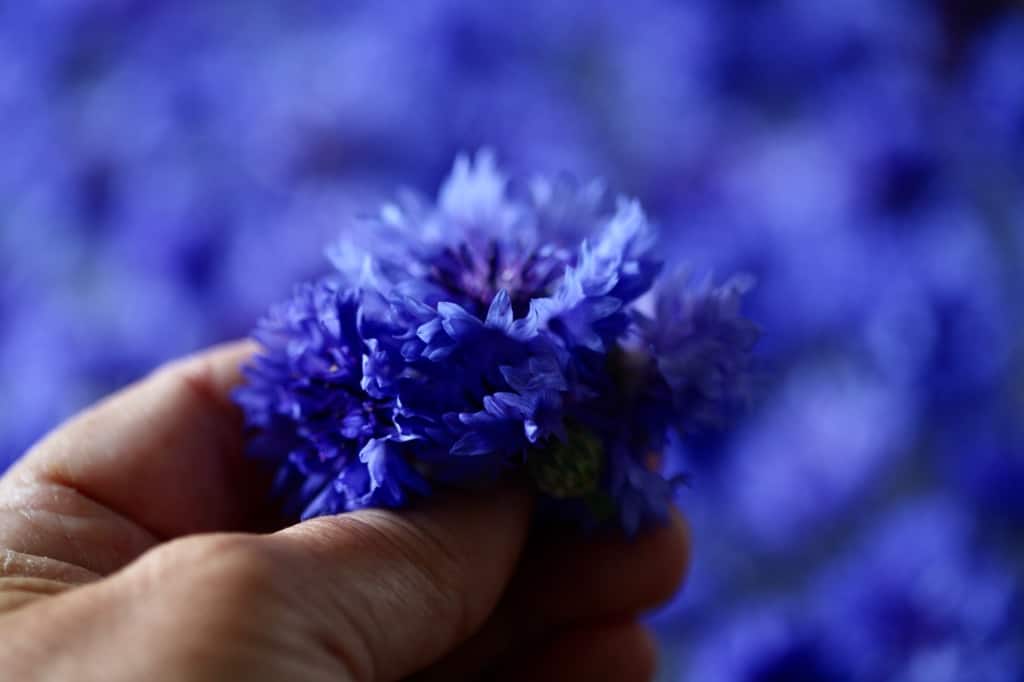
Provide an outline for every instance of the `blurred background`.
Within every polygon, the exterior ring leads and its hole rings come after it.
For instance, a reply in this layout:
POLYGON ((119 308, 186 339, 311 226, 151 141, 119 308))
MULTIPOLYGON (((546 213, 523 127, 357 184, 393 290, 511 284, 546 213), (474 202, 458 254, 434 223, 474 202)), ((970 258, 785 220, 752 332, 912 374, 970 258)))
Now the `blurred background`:
POLYGON ((674 603, 651 618, 663 646, 662 680, 742 681, 823 680, 1024 681, 1024 191, 1024 6, 1011 2, 880 0, 779 0, 424 2, 38 0, 0 5, 0 471, 61 419, 168 358, 246 333, 270 303, 287 295, 293 282, 325 272, 322 246, 402 184, 433 194, 457 152, 490 145, 510 171, 600 175, 617 191, 637 196, 670 236, 675 258, 724 276, 743 269, 760 280, 746 311, 762 326, 757 399, 733 430, 682 443, 694 481, 682 501, 693 527, 697 554, 688 587, 674 603))

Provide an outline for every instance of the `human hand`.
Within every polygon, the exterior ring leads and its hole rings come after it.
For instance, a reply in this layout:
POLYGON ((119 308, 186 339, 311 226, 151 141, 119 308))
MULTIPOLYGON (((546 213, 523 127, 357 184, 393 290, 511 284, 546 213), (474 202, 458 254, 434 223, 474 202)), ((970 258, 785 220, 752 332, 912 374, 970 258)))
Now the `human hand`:
POLYGON ((240 342, 174 363, 79 415, 38 444, 0 480, 0 667, 6 679, 75 680, 351 680, 371 682, 402 679, 646 680, 653 674, 654 648, 635 614, 668 598, 680 582, 688 560, 687 538, 680 518, 631 542, 616 536, 588 541, 528 538, 529 498, 510 488, 486 495, 450 496, 403 513, 373 510, 315 519, 273 532, 264 532, 266 485, 253 463, 243 458, 241 416, 227 397, 252 346, 240 342))

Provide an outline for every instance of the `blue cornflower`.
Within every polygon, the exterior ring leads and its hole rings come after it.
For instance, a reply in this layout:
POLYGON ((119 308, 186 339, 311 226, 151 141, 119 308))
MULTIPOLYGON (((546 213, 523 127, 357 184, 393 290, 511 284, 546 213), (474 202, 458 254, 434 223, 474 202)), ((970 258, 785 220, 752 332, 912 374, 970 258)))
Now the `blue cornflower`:
POLYGON ((739 313, 739 298, 748 284, 741 280, 689 290, 678 282, 651 292, 662 266, 654 254, 657 236, 637 202, 626 199, 610 202, 600 184, 542 178, 525 183, 507 181, 487 151, 473 161, 459 157, 435 204, 409 194, 356 227, 329 252, 338 272, 319 282, 300 286, 291 300, 273 309, 255 333, 264 350, 247 369, 248 383, 236 393, 253 431, 252 452, 278 465, 277 491, 288 513, 303 517, 375 506, 400 507, 442 485, 469 487, 485 484, 516 468, 529 474, 548 514, 585 525, 617 524, 631 532, 666 515, 674 484, 663 472, 662 457, 670 433, 707 421, 739 391, 756 331, 739 313), (640 312, 653 296, 652 313, 640 312))
POLYGON ((824 573, 812 590, 820 632, 834 658, 848 660, 854 679, 1018 680, 1024 653, 1019 637, 1020 603, 1019 582, 1007 555, 989 545, 971 510, 960 506, 943 494, 908 500, 886 516, 824 573))
POLYGON ((685 674, 680 680, 700 679, 709 682, 774 682, 779 681, 808 682, 834 682, 852 679, 847 662, 829 651, 812 624, 801 618, 801 604, 795 599, 790 602, 766 600, 765 604, 745 603, 700 639, 685 674))
POLYGON ((776 680, 1017 680, 1023 653, 1017 635, 1021 595, 1011 566, 997 553, 980 544, 978 530, 968 512, 941 495, 909 500, 871 523, 861 538, 810 580, 808 589, 742 603, 724 621, 713 624, 697 643, 685 679, 761 682, 776 680))

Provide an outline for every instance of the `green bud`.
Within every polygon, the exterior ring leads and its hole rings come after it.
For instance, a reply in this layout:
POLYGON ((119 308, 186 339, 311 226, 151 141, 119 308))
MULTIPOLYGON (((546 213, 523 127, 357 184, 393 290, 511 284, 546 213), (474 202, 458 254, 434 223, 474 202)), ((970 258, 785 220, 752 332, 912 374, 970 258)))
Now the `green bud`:
POLYGON ((562 499, 587 497, 597 492, 604 466, 604 451, 600 440, 590 432, 580 427, 569 426, 567 443, 556 439, 545 449, 533 454, 529 461, 529 470, 539 490, 554 498, 562 499))

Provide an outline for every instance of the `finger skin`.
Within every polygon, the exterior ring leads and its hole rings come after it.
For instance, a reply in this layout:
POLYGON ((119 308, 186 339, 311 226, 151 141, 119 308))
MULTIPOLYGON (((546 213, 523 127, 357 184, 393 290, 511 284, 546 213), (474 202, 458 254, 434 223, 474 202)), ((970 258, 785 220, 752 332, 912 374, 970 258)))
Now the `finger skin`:
POLYGON ((549 539, 542 547, 529 547, 521 567, 492 619, 455 654, 417 677, 418 682, 471 678, 492 661, 514 648, 521 648, 567 626, 610 617, 632 614, 657 606, 670 598, 679 588, 689 567, 690 535, 682 515, 674 512, 668 525, 649 530, 632 540, 617 532, 593 539, 549 539))
POLYGON ((494 675, 495 682, 509 682, 521 680, 536 682, 564 682, 568 680, 586 680, 590 682, 651 682, 656 671, 657 653, 653 637, 645 627, 634 621, 622 622, 572 629, 554 638, 536 654, 510 661, 494 675))
POLYGON ((0 614, 0 631, 5 632, 0 649, 0 669, 12 679, 122 682, 132 680, 186 680, 193 681, 241 679, 255 681, 283 679, 345 680, 340 670, 309 638, 300 613, 287 607, 287 578, 264 559, 257 536, 217 534, 193 536, 163 544, 111 576, 0 614))
POLYGON ((162 538, 229 528, 239 522, 237 502, 245 496, 239 486, 243 439, 241 411, 231 403, 229 392, 241 379, 240 366, 255 350, 250 342, 228 344, 173 362, 88 410, 46 438, 17 466, 15 473, 65 485, 135 521, 162 538))
POLYGON ((254 344, 242 342, 223 346, 174 362, 91 408, 50 434, 0 480, 0 545, 23 553, 55 558, 103 575, 124 565, 157 542, 186 534, 245 528, 263 496, 262 472, 243 456, 242 414, 230 401, 229 392, 240 380, 240 365, 254 352, 254 344))
POLYGON ((634 538, 626 538, 619 530, 597 539, 576 538, 552 542, 523 568, 521 581, 514 586, 508 601, 517 628, 529 628, 537 613, 547 612, 551 620, 545 625, 562 625, 576 620, 636 611, 654 607, 671 598, 683 582, 690 560, 690 533, 682 516, 674 510, 667 525, 650 529, 634 538))
POLYGON ((0 629, 6 633, 0 652, 0 669, 43 679, 110 680, 147 679, 350 680, 354 682, 387 682, 404 678, 455 648, 488 618, 513 573, 529 529, 530 499, 526 491, 506 489, 486 495, 447 497, 419 510, 401 514, 375 510, 315 519, 271 535, 231 534, 192 535, 159 545, 108 578, 0 613, 0 629))
POLYGON ((471 636, 488 619, 511 578, 525 544, 529 525, 530 497, 526 489, 506 488, 489 494, 451 495, 420 510, 401 513, 373 510, 314 519, 277 533, 272 539, 292 557, 287 562, 302 608, 317 619, 323 637, 345 661, 355 680, 398 680, 433 663, 471 636))

